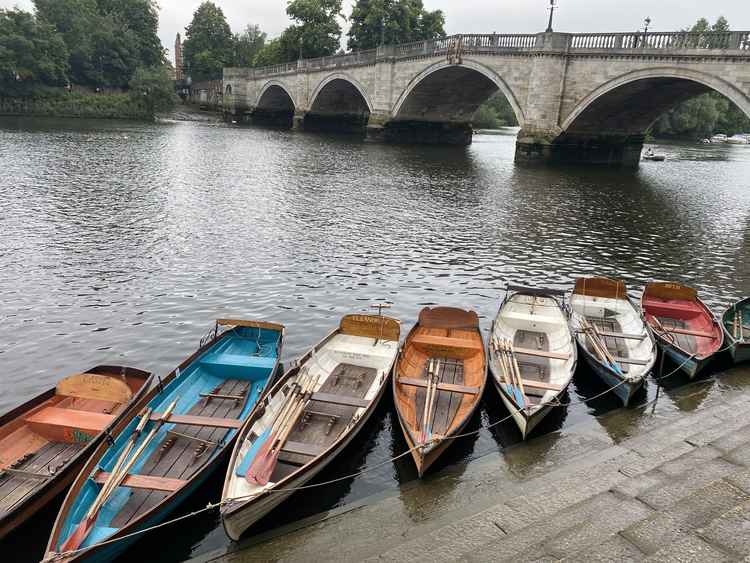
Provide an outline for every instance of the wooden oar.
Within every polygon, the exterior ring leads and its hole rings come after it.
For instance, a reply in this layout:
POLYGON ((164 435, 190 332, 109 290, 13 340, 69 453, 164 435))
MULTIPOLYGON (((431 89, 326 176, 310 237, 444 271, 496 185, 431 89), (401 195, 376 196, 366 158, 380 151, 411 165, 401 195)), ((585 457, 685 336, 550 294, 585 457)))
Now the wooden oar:
POLYGON ((285 422, 295 407, 299 398, 304 392, 310 380, 310 373, 308 368, 305 373, 298 377, 294 383, 282 406, 267 429, 260 435, 247 455, 250 455, 251 451, 255 450, 254 456, 245 474, 246 479, 251 483, 255 484, 255 480, 253 476, 257 470, 256 464, 269 455, 273 444, 273 440, 278 434, 279 429, 285 422))
POLYGON ((111 471, 109 476, 105 482, 91 507, 87 513, 87 518, 91 516, 101 499, 109 495, 112 484, 121 470, 122 465, 127 458, 135 444, 140 437, 153 412, 151 408, 147 408, 141 416, 139 423, 133 431, 126 445, 123 449, 111 471))
POLYGON ((661 336, 669 339, 671 343, 676 345, 676 340, 674 334, 673 334, 665 328, 661 322, 657 317, 652 315, 652 320, 656 328, 659 332, 661 336))
POLYGON ((515 352, 514 346, 512 341, 508 340, 509 353, 512 360, 516 376, 517 382, 518 387, 521 393, 524 398, 524 406, 526 394, 525 389, 523 382, 522 376, 515 352))
POLYGON ((102 507, 108 500, 114 490, 121 484, 140 456, 144 452, 159 430, 168 420, 176 406, 177 400, 172 402, 133 455, 110 483, 106 491, 102 490, 86 516, 79 524, 75 531, 61 547, 62 551, 68 551, 77 550, 82 544, 94 526, 102 507))
POLYGON ((428 363, 427 370, 427 384, 425 394, 425 401, 423 410, 423 414, 421 420, 421 425, 423 431, 426 426, 427 414, 428 411, 429 399, 432 382, 433 367, 434 363, 433 359, 430 359, 428 363))
POLYGON ((433 408, 435 399, 438 393, 438 387, 440 379, 439 371, 440 369, 440 360, 436 360, 433 371, 431 375, 432 383, 432 392, 430 398, 429 407, 427 411, 427 417, 422 434, 422 443, 425 443, 432 438, 432 423, 434 419, 434 412, 433 408))
POLYGON ((269 453, 262 458, 258 457, 258 464, 254 463, 255 470, 251 475, 248 469, 248 480, 253 483, 259 486, 263 486, 267 485, 278 462, 278 457, 286 441, 293 430, 300 416, 304 411, 313 393, 315 381, 308 385, 304 394, 296 404, 291 416, 290 415, 279 429, 278 436, 269 441, 272 445, 269 453))
POLYGON ((591 329, 592 327, 594 333, 605 356, 607 362, 611 368, 620 376, 624 376, 624 373, 619 365, 615 360, 598 330, 598 329, 595 323, 590 323, 591 329))
POLYGON ((501 342, 494 342, 495 347, 503 372, 504 377, 507 385, 511 390, 514 400, 518 407, 525 408, 526 404, 526 397, 515 384, 512 367, 507 353, 507 342, 504 338, 501 342))
POLYGON ((733 319, 733 335, 735 339, 736 340, 740 340, 739 319, 739 313, 735 308, 735 311, 733 319))

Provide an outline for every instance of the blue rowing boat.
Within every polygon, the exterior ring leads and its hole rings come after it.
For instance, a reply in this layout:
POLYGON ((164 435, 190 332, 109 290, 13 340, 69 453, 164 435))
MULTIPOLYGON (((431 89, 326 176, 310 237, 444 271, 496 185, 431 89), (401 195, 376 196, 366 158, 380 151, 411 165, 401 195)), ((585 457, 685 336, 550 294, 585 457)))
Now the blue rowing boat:
POLYGON ((58 515, 47 549, 46 560, 83 561, 109 561, 123 552, 139 536, 123 537, 162 523, 197 488, 204 482, 232 448, 238 432, 258 401, 265 395, 277 372, 284 333, 283 325, 254 321, 220 320, 201 344, 199 349, 147 394, 143 404, 145 408, 123 421, 112 431, 110 443, 103 443, 95 452, 75 481, 58 515))

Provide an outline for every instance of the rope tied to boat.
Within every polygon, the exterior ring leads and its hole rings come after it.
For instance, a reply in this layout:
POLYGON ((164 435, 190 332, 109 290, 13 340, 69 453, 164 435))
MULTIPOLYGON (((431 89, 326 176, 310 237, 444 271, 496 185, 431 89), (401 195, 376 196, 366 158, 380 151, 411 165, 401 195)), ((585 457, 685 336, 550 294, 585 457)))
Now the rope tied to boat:
MULTIPOLYGON (((164 522, 114 538, 100 542, 84 548, 62 552, 50 553, 40 563, 52 563, 63 560, 94 548, 112 544, 145 534, 172 524, 192 518, 213 510, 254 499, 265 494, 277 493, 290 493, 328 486, 343 481, 347 481, 374 471, 382 467, 393 463, 409 455, 413 452, 443 441, 475 436, 485 430, 489 430, 510 420, 525 409, 515 409, 511 414, 477 430, 457 435, 431 438, 423 443, 418 444, 396 456, 382 461, 352 474, 322 482, 295 487, 279 488, 265 488, 257 493, 241 497, 230 498, 214 503, 210 502, 203 508, 164 522)), ((552 408, 565 407, 578 404, 584 404, 588 401, 596 400, 612 392, 619 387, 627 383, 624 380, 598 394, 580 401, 571 401, 563 403, 556 399, 547 404, 552 408)), ((656 381, 664 380, 678 373, 687 363, 695 358, 697 354, 693 354, 675 369, 667 374, 652 378, 656 381)), ((721 353, 730 349, 731 345, 717 351, 721 353)), ((638 406, 647 406, 651 401, 638 406)))

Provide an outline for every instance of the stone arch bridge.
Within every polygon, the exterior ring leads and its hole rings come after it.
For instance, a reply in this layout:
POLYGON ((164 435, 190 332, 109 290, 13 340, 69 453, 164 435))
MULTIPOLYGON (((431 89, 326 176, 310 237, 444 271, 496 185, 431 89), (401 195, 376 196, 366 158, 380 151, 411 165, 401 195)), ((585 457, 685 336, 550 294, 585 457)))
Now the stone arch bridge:
POLYGON ((516 160, 520 162, 546 161, 592 163, 637 166, 647 130, 658 116, 683 101, 709 91, 719 91, 750 116, 750 32, 586 34, 543 33, 532 35, 463 35, 366 51, 263 68, 224 68, 225 109, 239 119, 302 127, 311 130, 361 132, 391 142, 469 144, 472 132, 471 121, 479 105, 500 90, 508 99, 522 128, 517 139, 516 160))

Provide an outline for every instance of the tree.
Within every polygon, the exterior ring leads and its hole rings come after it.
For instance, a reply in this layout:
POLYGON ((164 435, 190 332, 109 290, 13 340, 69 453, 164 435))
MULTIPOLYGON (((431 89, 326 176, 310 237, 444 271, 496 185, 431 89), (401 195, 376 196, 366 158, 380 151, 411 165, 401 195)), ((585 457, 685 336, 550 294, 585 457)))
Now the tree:
POLYGON ((257 53, 255 58, 253 61, 253 66, 260 67, 265 66, 269 66, 285 62, 285 58, 281 43, 280 38, 276 38, 267 42, 261 50, 257 53))
POLYGON ((351 26, 348 35, 348 47, 352 50, 362 50, 375 48, 381 43, 394 44, 433 39, 446 36, 444 29, 445 19, 443 12, 438 10, 432 12, 425 10, 422 0, 357 0, 350 17, 351 26))
POLYGON ((151 115, 170 110, 174 107, 176 95, 174 89, 174 84, 165 65, 150 67, 139 67, 135 72, 129 84, 129 94, 137 103, 142 104, 151 115))
POLYGON ((222 10, 210 1, 206 1, 201 4, 195 12, 192 20, 186 29, 186 38, 183 50, 184 59, 188 74, 195 80, 207 80, 221 78, 223 71, 223 67, 233 63, 234 57, 234 38, 222 10))
POLYGON ((342 0, 289 0, 287 7, 287 13, 296 23, 285 30, 279 38, 279 44, 282 54, 282 62, 293 61, 300 57, 307 58, 314 58, 333 55, 339 50, 341 33, 341 28, 338 22, 338 18, 341 14, 342 0))
POLYGON ((67 74, 69 69, 67 48, 61 36, 55 33, 51 26, 36 19, 32 14, 16 9, 0 11, 0 93, 12 95, 23 93, 38 84, 55 85, 64 85, 67 81, 67 74))
POLYGON ((258 55, 265 48, 267 35, 261 31, 260 27, 256 25, 248 25, 243 33, 234 35, 234 58, 233 65, 242 67, 253 66, 258 55))
MULTIPOLYGON (((687 101, 661 116, 652 126, 650 134, 656 137, 669 137, 699 139, 711 136, 715 133, 721 132, 731 135, 737 133, 750 131, 750 119, 734 104, 718 92, 710 92, 687 101)), ((706 18, 701 18, 689 31, 696 34, 706 34, 710 32, 730 32, 730 26, 726 18, 720 16, 712 26, 706 18)), ((693 40, 696 46, 711 48, 722 48, 723 39, 707 35, 693 40)))
POLYGON ((504 94, 497 92, 496 94, 479 107, 472 121, 474 127, 480 129, 495 129, 500 127, 515 126, 518 124, 514 111, 504 94))

